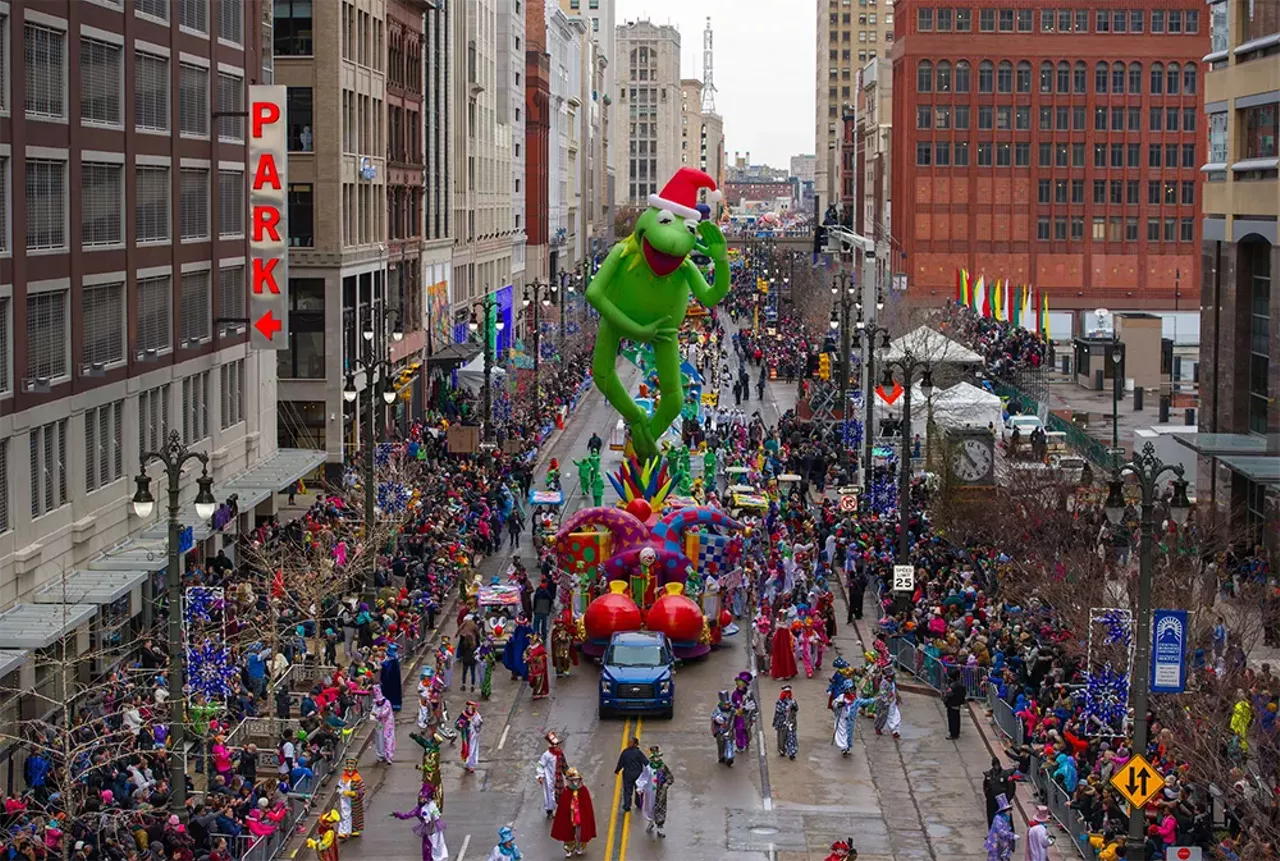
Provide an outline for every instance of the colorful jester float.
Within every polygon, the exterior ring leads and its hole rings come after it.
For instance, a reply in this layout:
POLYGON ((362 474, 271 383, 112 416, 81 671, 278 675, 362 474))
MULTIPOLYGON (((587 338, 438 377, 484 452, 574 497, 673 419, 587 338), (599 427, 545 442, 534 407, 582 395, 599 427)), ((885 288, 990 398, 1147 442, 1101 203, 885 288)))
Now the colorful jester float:
POLYGON ((704 656, 720 640, 730 614, 720 606, 719 575, 741 555, 740 524, 719 509, 695 505, 675 506, 670 495, 673 479, 657 457, 643 464, 633 456, 610 479, 622 499, 618 506, 586 508, 569 517, 553 539, 563 568, 580 572, 574 587, 580 599, 590 600, 583 617, 583 652, 599 657, 614 633, 645 629, 663 632, 671 641, 677 658, 704 656))

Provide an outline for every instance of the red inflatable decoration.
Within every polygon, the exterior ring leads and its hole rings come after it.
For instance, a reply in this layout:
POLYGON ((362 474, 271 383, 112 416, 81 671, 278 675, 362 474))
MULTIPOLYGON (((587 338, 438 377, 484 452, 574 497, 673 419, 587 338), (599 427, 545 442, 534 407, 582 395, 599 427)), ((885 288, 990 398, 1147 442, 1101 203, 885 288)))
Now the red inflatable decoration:
POLYGON ((614 633, 637 631, 642 628, 642 618, 640 609, 627 592, 627 584, 622 581, 614 581, 610 583, 611 591, 595 599, 587 608, 583 620, 587 637, 592 640, 608 640, 614 633))
POLYGON ((650 503, 642 497, 638 497, 631 500, 626 507, 626 511, 642 522, 647 523, 653 513, 650 503))
POLYGON ((702 632, 703 614, 695 602, 683 594, 683 583, 666 583, 666 592, 655 601, 645 617, 646 627, 650 630, 663 632, 671 641, 677 643, 696 641, 702 632))
POLYGON ((732 614, 727 610, 722 610, 718 618, 720 628, 726 628, 732 621, 732 614))

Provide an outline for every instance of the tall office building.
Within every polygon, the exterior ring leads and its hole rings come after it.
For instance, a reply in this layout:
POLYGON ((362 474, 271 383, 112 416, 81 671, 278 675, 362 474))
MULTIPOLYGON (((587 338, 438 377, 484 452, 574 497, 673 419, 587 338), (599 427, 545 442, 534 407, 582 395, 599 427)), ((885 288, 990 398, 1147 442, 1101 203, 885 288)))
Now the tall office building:
POLYGON ((584 18, 569 18, 557 5, 547 8, 547 48, 550 76, 550 119, 548 163, 549 233, 549 276, 558 282, 560 272, 572 269, 581 256, 577 231, 581 201, 582 93, 582 53, 587 44, 584 18))
POLYGON ((1200 192, 1205 145, 1201 95, 1201 61, 1210 48, 1204 2, 1163 0, 1090 0, 1068 8, 1032 8, 1013 0, 994 0, 942 6, 928 0, 901 0, 895 6, 897 38, 893 51, 893 112, 892 231, 895 271, 906 271, 907 295, 914 304, 939 305, 954 295, 957 271, 1037 287, 1056 309, 1173 309, 1178 283, 1198 284, 1200 268, 1200 192))
POLYGON ((723 120, 715 111, 704 111, 703 83, 696 79, 683 79, 681 83, 680 154, 680 165, 693 167, 706 173, 716 181, 718 187, 724 180, 723 120))
POLYGON ((871 59, 889 56, 894 37, 894 3, 889 0, 816 0, 817 26, 816 63, 815 172, 815 189, 824 210, 832 201, 839 200, 839 148, 842 112, 855 104, 857 72, 871 59))
POLYGON ((507 88, 507 82, 499 79, 498 8, 515 0, 465 0, 459 3, 453 26, 456 73, 454 77, 454 98, 459 120, 454 126, 453 230, 455 239, 451 298, 456 319, 466 319, 474 301, 511 284, 514 228, 512 158, 514 141, 510 115, 500 115, 499 90, 507 88))
MULTIPOLYGON (((183 481, 181 521, 192 528, 181 554, 213 555, 225 535, 253 525, 254 512, 270 514, 282 482, 308 471, 324 459, 317 453, 279 452, 276 440, 276 354, 250 350, 247 329, 247 133, 248 85, 272 82, 271 6, 262 2, 88 3, 71 0, 10 0, 0 10, 5 51, 0 100, 6 115, 0 131, 0 215, 0 651, 0 713, 11 718, 17 709, 15 691, 54 678, 47 665, 35 673, 36 653, 61 641, 88 663, 109 637, 129 637, 150 626, 165 581, 167 506, 139 519, 130 504, 142 454, 163 449, 172 432, 194 451, 206 452, 216 500, 226 502, 238 480, 238 510, 221 507, 219 529, 198 517, 192 504, 199 472, 189 469, 183 481)), ((275 35, 296 51, 312 50, 310 27, 287 20, 275 35)), ((167 483, 152 466, 156 497, 166 499, 167 483)), ((12 786, 14 761, 6 756, 0 776, 12 786)), ((86 679, 107 668, 85 665, 86 679)))
POLYGON ((424 70, 423 95, 425 129, 426 194, 424 203, 423 262, 427 304, 428 354, 453 342, 455 319, 451 304, 453 240, 452 203, 455 153, 454 140, 457 112, 453 97, 455 78, 458 72, 454 51, 453 32, 459 4, 436 3, 426 14, 424 22, 423 56, 424 70))
POLYGON ((625 154, 618 169, 618 179, 621 189, 617 194, 620 205, 647 206, 648 195, 657 193, 680 166, 680 33, 673 27, 643 20, 618 25, 616 42, 619 60, 616 79, 619 120, 614 125, 614 146, 625 154))
POLYGON ((1200 434, 1190 440, 1199 453, 1197 502, 1231 525, 1244 542, 1265 544, 1274 555, 1280 540, 1277 528, 1280 500, 1274 480, 1280 430, 1280 378, 1276 361, 1280 351, 1280 295, 1273 284, 1280 265, 1277 221, 1280 216, 1277 133, 1280 104, 1280 56, 1273 47, 1280 38, 1280 3, 1245 0, 1219 0, 1208 5, 1211 40, 1204 83, 1209 149, 1203 169, 1203 277, 1200 292, 1200 434))
POLYGON ((525 16, 527 9, 524 0, 504 0, 498 7, 498 33, 497 74, 500 84, 497 94, 497 116, 505 118, 511 129, 512 232, 511 237, 511 281, 517 285, 524 282, 525 269, 526 215, 523 184, 525 180, 525 121, 524 84, 526 43, 525 16))

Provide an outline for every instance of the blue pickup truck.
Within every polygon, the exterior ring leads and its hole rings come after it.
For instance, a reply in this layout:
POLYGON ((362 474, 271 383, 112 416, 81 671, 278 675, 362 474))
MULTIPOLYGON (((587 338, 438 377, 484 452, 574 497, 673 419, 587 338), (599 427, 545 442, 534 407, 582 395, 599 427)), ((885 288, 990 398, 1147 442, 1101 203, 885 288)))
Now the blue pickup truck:
POLYGON ((613 635, 601 661, 599 713, 602 718, 614 712, 655 712, 665 719, 672 719, 674 712, 674 690, 673 669, 674 659, 669 642, 663 634, 658 632, 626 632, 613 635))

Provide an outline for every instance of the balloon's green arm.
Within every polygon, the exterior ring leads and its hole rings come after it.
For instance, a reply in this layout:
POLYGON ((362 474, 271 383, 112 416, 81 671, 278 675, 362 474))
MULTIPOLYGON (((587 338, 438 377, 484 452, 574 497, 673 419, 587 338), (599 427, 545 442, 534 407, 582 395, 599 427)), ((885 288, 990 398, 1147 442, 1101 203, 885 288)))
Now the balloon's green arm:
POLYGON ((586 290, 586 299, 619 334, 633 340, 640 340, 643 334, 641 327, 621 310, 617 306, 607 294, 608 288, 619 273, 622 246, 618 245, 612 250, 599 270, 593 277, 586 290))
POLYGON ((714 283, 709 285, 705 277, 692 260, 686 260, 684 267, 687 281, 694 296, 704 307, 711 308, 723 300, 730 287, 729 267, 726 259, 723 263, 717 262, 714 273, 714 283))

